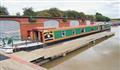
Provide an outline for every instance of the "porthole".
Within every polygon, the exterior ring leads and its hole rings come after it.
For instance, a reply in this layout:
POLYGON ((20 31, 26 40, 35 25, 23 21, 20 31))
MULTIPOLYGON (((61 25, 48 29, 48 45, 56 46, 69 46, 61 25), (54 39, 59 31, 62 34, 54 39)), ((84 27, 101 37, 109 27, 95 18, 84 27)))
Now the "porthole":
POLYGON ((62 37, 64 37, 66 35, 64 30, 63 32, 62 30, 62 37))
POLYGON ((83 27, 81 30, 81 32, 84 32, 85 31, 83 27))
POLYGON ((76 33, 74 29, 73 32, 74 35, 76 33))

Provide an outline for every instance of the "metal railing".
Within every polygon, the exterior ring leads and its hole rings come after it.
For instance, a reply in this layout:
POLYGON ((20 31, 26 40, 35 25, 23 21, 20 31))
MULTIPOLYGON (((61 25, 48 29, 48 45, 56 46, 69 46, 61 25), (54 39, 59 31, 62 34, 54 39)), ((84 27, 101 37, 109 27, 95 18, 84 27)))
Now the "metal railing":
POLYGON ((12 37, 3 37, 1 38, 0 36, 0 46, 5 47, 7 45, 12 46, 13 48, 14 44, 14 41, 22 40, 18 38, 20 37, 18 36, 14 36, 12 37))

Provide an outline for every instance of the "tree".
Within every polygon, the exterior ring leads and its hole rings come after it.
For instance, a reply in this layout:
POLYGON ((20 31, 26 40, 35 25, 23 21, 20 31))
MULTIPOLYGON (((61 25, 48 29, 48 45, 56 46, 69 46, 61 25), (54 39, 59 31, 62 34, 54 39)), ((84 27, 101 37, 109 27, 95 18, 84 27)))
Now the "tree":
POLYGON ((23 16, 36 16, 36 13, 34 12, 32 7, 30 8, 24 8, 23 11, 23 16))
POLYGON ((69 11, 64 11, 64 17, 73 18, 80 18, 85 19, 86 17, 86 16, 83 12, 79 12, 71 10, 67 10, 69 11))
POLYGON ((85 19, 86 17, 86 15, 82 12, 79 13, 80 18, 85 19))
POLYGON ((16 16, 20 16, 20 12, 18 12, 17 11, 16 16))
MULTIPOLYGON (((75 19, 79 18, 84 19, 90 19, 92 21, 96 21, 94 20, 99 21, 110 21, 110 18, 102 15, 102 14, 97 12, 95 15, 86 15, 82 12, 78 12, 73 10, 62 11, 56 8, 52 8, 45 10, 34 12, 32 8, 33 7, 29 8, 24 8, 23 11, 24 9, 23 14, 24 12, 23 16, 36 16, 49 17, 65 17, 64 22, 67 18, 71 18, 75 19)), ((19 13, 15 14, 18 15, 19 15, 19 13)))
POLYGON ((36 12, 36 16, 48 17, 52 17, 51 14, 49 14, 48 10, 44 10, 42 11, 38 11, 36 12))
POLYGON ((49 14, 53 17, 62 17, 63 16, 63 12, 60 10, 56 8, 50 8, 48 11, 49 14))
POLYGON ((107 22, 111 20, 109 17, 106 17, 106 20, 107 22))
POLYGON ((97 12, 96 15, 102 16, 102 14, 97 12))
POLYGON ((93 15, 86 15, 86 19, 88 19, 92 21, 95 21, 95 16, 93 15))
POLYGON ((62 17, 63 16, 63 12, 60 10, 56 8, 49 8, 51 9, 41 11, 37 11, 36 14, 37 16, 50 17, 62 17))
POLYGON ((102 15, 102 14, 97 12, 95 16, 96 17, 96 21, 108 21, 106 22, 110 21, 110 18, 107 17, 102 15))
POLYGON ((78 18, 79 16, 79 12, 71 10, 67 10, 69 11, 64 11, 64 16, 63 14, 64 17, 73 18, 78 18))
POLYGON ((3 15, 9 15, 9 13, 7 9, 8 8, 6 8, 2 6, 0 6, 0 16, 3 15))

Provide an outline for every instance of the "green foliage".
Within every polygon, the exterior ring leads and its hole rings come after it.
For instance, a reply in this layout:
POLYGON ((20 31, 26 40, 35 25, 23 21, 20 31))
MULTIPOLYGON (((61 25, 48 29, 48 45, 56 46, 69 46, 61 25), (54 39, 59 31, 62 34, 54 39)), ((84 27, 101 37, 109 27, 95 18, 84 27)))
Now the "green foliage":
POLYGON ((96 13, 95 18, 96 16, 96 21, 110 21, 110 18, 106 17, 99 13, 96 13))
POLYGON ((17 11, 16 16, 20 16, 20 12, 18 12, 17 11))
POLYGON ((2 6, 0 6, 0 16, 3 15, 9 15, 9 13, 7 9, 8 8, 6 8, 2 6))
POLYGON ((38 11, 36 12, 36 16, 48 17, 52 17, 50 13, 49 14, 48 10, 44 10, 42 11, 38 11))
MULTIPOLYGON (((24 8, 24 13, 23 11, 25 17, 26 16, 35 16, 48 17, 60 17, 71 18, 75 19, 79 18, 86 19, 90 19, 92 21, 96 21, 94 20, 99 21, 110 21, 110 18, 107 17, 102 15, 102 14, 97 12, 95 16, 93 15, 86 15, 82 12, 78 12, 73 10, 63 11, 60 10, 56 8, 51 8, 47 10, 40 11, 34 12, 32 8, 24 8)), ((62 20, 65 22, 66 22, 66 19, 62 20)))
POLYGON ((23 16, 36 16, 36 14, 33 10, 32 7, 30 8, 24 8, 23 11, 23 16))
POLYGON ((120 21, 120 18, 115 18, 117 19, 111 19, 114 21, 120 21))
POLYGON ((111 19, 108 17, 106 17, 106 21, 110 21, 111 19))
POLYGON ((79 15, 79 17, 85 19, 86 17, 86 15, 82 12, 80 12, 79 15))
POLYGON ((62 17, 63 16, 63 12, 56 8, 50 8, 49 10, 45 10, 36 12, 37 16, 48 17, 62 17))
MULTIPOLYGON (((28 8, 24 8, 23 11, 23 16, 27 16, 32 17, 30 16, 35 16, 40 17, 38 16, 45 17, 64 17, 66 18, 62 20, 65 22, 66 22, 67 18, 71 18, 75 19, 79 18, 84 19, 90 19, 92 21, 108 21, 112 20, 108 17, 104 16, 100 13, 97 12, 95 15, 86 15, 82 12, 78 12, 73 10, 62 11, 56 8, 51 8, 46 10, 38 11, 35 12, 32 7, 28 8)), ((9 15, 8 10, 7 12, 7 8, 0 6, 0 15, 9 15)), ((30 18, 30 21, 35 22, 35 18, 31 17, 33 18, 30 18)), ((16 12, 16 16, 20 16, 20 15, 19 11, 17 14, 16 12)))
POLYGON ((62 17, 75 18, 86 18, 85 14, 82 12, 79 13, 79 12, 71 10, 66 11, 62 11, 56 8, 49 8, 51 9, 41 11, 37 11, 36 14, 37 16, 48 17, 62 17))
POLYGON ((97 12, 96 15, 102 16, 102 14, 97 12))
POLYGON ((64 15, 62 16, 72 18, 77 18, 79 15, 79 13, 75 11, 71 10, 67 10, 69 11, 64 11, 64 15))
POLYGON ((86 15, 86 18, 92 21, 95 21, 95 16, 93 15, 86 15))
POLYGON ((53 17, 62 17, 63 16, 63 12, 56 8, 50 8, 48 11, 49 14, 53 17))
POLYGON ((63 17, 74 18, 86 18, 85 14, 82 12, 79 13, 79 12, 71 10, 67 10, 69 11, 64 11, 63 13, 63 17))

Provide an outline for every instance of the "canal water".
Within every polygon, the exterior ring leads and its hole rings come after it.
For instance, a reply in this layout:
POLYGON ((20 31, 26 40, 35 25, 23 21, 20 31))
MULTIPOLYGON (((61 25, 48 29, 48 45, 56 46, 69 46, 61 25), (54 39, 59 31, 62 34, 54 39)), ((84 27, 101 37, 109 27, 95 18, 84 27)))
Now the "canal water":
POLYGON ((111 31, 114 32, 115 32, 115 36, 112 37, 106 40, 100 42, 95 45, 92 45, 92 44, 88 46, 86 46, 83 48, 81 48, 73 52, 68 54, 67 56, 59 58, 49 62, 42 65, 40 65, 48 69, 49 70, 120 70, 120 26, 116 26, 118 27, 112 27, 111 31))

